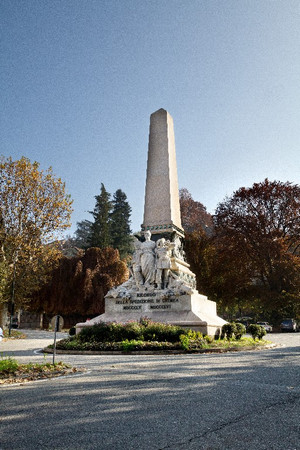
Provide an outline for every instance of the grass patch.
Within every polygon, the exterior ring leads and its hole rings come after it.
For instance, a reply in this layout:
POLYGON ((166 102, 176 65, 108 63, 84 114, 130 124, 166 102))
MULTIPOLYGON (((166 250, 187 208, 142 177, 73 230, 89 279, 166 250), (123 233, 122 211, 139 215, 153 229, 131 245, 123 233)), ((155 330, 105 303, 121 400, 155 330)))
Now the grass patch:
POLYGON ((253 339, 252 337, 242 337, 242 338, 238 340, 232 339, 233 340, 221 339, 212 341, 209 345, 210 348, 222 348, 226 349, 231 348, 241 348, 253 347, 251 348, 262 347, 271 344, 271 342, 270 341, 253 339))
POLYGON ((12 358, 2 358, 0 361, 0 384, 23 383, 23 382, 34 381, 40 379, 44 379, 67 375, 82 371, 85 369, 78 369, 62 362, 61 361, 54 364, 46 363, 38 364, 40 363, 35 363, 21 364, 16 360, 12 358))
POLYGON ((9 329, 7 328, 6 327, 3 331, 4 340, 5 339, 25 339, 26 337, 27 336, 23 333, 14 329, 11 329, 11 336, 9 336, 9 329))

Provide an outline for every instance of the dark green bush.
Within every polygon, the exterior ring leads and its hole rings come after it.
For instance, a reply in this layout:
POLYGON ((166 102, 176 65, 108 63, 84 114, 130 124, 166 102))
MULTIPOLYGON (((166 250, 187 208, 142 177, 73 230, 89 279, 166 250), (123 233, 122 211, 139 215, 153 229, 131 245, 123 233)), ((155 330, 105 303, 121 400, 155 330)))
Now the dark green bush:
POLYGON ((259 340, 263 338, 266 334, 266 332, 265 328, 259 325, 255 324, 250 324, 247 331, 251 334, 252 338, 254 339, 258 338, 259 340))
POLYGON ((74 326, 69 329, 69 334, 70 336, 74 336, 76 333, 76 329, 74 326))
POLYGON ((234 335, 236 340, 240 340, 242 336, 246 333, 246 326, 241 323, 235 323, 236 329, 234 335))
POLYGON ((234 322, 229 323, 225 324, 222 327, 221 335, 221 339, 225 339, 225 338, 229 340, 233 339, 240 340, 242 336, 246 333, 246 328, 243 324, 234 322))
POLYGON ((144 334, 144 340, 147 341, 171 342, 172 343, 180 341, 180 335, 187 334, 187 330, 181 327, 173 325, 161 323, 156 323, 152 322, 147 325, 144 329, 143 336, 144 334))
POLYGON ((236 332, 236 325, 233 321, 232 323, 227 323, 222 326, 222 330, 221 337, 222 339, 226 339, 225 338, 229 340, 233 338, 236 332))
POLYGON ((125 324, 124 323, 122 332, 123 338, 117 340, 144 340, 144 326, 137 322, 129 322, 125 324))
POLYGON ((114 327, 110 326, 113 324, 100 323, 95 325, 82 328, 80 332, 77 336, 78 340, 82 342, 106 342, 114 339, 112 339, 112 338, 115 333, 114 327))

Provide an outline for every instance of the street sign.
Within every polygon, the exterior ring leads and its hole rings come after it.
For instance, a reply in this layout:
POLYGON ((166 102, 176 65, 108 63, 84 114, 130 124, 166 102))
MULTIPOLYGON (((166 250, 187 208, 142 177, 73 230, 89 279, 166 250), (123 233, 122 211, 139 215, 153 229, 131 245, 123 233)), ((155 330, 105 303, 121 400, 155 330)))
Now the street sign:
POLYGON ((55 331, 61 331, 63 327, 64 323, 64 320, 62 316, 58 315, 57 315, 52 318, 50 324, 51 322, 51 328, 55 331))

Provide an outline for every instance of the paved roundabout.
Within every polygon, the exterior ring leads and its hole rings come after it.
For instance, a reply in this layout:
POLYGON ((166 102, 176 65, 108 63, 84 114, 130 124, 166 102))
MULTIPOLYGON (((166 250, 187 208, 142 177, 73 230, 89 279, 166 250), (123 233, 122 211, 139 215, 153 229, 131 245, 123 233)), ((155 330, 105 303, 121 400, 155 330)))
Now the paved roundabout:
MULTIPOLYGON (((86 373, 69 377, 52 379, 46 381, 1 387, 1 417, 0 450, 21 449, 27 450, 44 449, 196 449, 202 450, 237 449, 250 450, 254 449, 295 450, 300 448, 299 416, 300 412, 300 333, 268 334, 268 339, 280 345, 276 348, 256 351, 219 354, 161 355, 57 355, 58 359, 75 366, 88 368, 86 373)), ((53 342, 53 332, 27 332, 27 339, 2 341, 0 349, 3 356, 14 356, 20 362, 51 362, 52 355, 43 355, 38 350, 53 342)))

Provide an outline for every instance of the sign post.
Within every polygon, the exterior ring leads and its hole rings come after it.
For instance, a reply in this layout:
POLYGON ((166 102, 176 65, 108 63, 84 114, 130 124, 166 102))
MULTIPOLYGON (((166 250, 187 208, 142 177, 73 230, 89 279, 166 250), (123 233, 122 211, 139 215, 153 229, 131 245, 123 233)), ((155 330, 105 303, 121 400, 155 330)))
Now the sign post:
POLYGON ((58 315, 57 315, 53 317, 51 321, 52 328, 54 328, 54 336, 53 355, 53 365, 55 364, 56 348, 56 333, 62 329, 63 323, 64 322, 62 316, 58 315))

